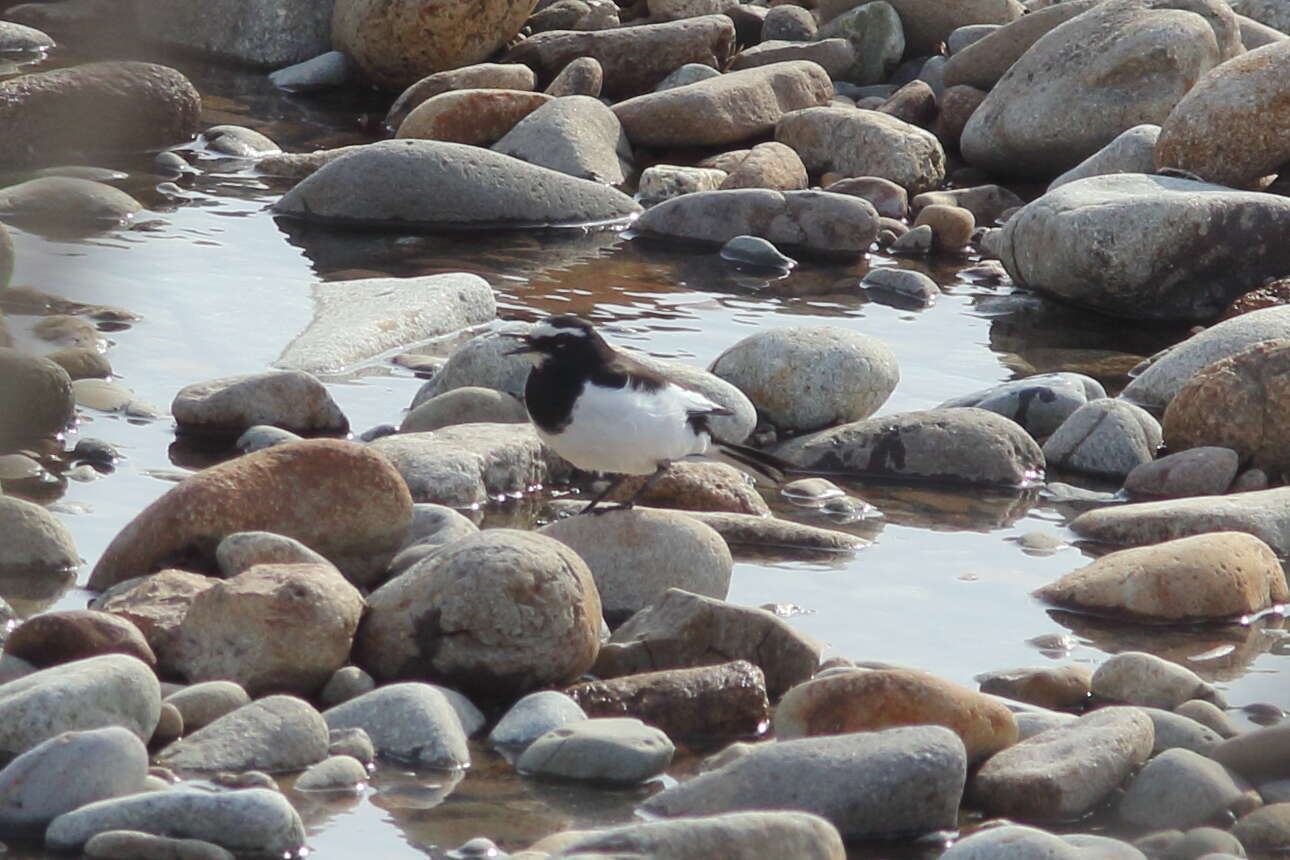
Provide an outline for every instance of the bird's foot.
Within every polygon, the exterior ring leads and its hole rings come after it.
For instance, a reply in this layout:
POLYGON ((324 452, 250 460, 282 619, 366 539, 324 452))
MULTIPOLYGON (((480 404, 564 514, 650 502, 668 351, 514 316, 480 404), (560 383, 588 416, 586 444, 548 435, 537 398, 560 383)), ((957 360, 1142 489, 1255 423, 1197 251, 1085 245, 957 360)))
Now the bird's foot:
POLYGON ((598 506, 593 502, 581 511, 580 510, 579 515, 586 514, 598 515, 609 512, 630 510, 634 507, 634 503, 630 502, 623 502, 610 504, 602 506, 598 506))

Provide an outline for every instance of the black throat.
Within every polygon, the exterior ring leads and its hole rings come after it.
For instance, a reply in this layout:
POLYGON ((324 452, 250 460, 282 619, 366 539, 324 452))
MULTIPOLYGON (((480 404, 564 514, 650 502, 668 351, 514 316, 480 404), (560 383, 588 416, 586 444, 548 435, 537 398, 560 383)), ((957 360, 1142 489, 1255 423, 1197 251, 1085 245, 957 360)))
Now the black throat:
POLYGON ((664 378, 635 360, 616 351, 595 334, 584 341, 574 345, 557 355, 547 354, 541 364, 531 370, 525 386, 525 405, 534 424, 546 434, 560 433, 571 422, 576 400, 588 384, 606 388, 620 389, 629 386, 635 390, 657 391, 667 383, 664 378))

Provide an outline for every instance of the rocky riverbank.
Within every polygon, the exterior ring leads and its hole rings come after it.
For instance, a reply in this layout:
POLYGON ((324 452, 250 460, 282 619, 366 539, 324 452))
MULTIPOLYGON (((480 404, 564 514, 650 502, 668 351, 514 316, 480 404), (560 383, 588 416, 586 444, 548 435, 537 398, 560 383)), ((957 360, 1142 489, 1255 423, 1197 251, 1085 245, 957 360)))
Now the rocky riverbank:
POLYGON ((308 849, 311 803, 362 796, 403 768, 443 775, 434 807, 485 751, 527 782, 632 797, 636 818, 617 828, 556 827, 522 843, 484 826, 430 852, 465 857, 860 857, 875 840, 917 858, 1202 858, 1272 856, 1290 842, 1290 764, 1276 706, 1232 700, 1186 645, 1188 633, 1280 621, 1290 532, 1281 366, 1290 340, 1281 180, 1286 21, 1263 4, 1142 0, 883 0, 772 5, 666 0, 619 5, 598 0, 257 4, 242 13, 68 0, 0 6, 0 124, 0 309, 0 540, 0 594, 9 600, 0 678, 0 839, 95 857, 289 856, 308 849), (1136 366, 1126 386, 1124 352, 1029 367, 1007 382, 979 379, 922 408, 892 408, 913 374, 897 343, 840 318, 723 337, 707 367, 642 355, 729 410, 713 430, 781 457, 800 472, 767 487, 720 463, 679 463, 633 509, 580 518, 569 495, 596 485, 540 443, 522 404, 527 363, 506 348, 537 317, 467 266, 428 255, 398 274, 338 264, 312 289, 310 321, 254 373, 192 376, 154 404, 125 387, 111 342, 137 336, 131 309, 70 300, 54 277, 16 283, 37 243, 158 242, 156 215, 199 204, 198 176, 222 172, 263 189, 280 228, 318 257, 361 235, 410 237, 468 228, 549 241, 545 272, 601 252, 574 248, 576 238, 687 252, 764 288, 802 268, 844 275, 825 290, 922 313, 954 295, 928 273, 1012 288, 1016 302, 1067 302, 1119 320, 1204 326, 1136 366), (975 689, 906 662, 832 650, 778 606, 755 608, 728 599, 748 559, 862 561, 887 536, 860 526, 883 516, 906 525, 931 487, 953 500, 922 526, 988 529, 1043 499, 1069 533, 1027 532, 1018 543, 1038 556, 1079 537, 1094 551, 1047 582, 1011 583, 1110 653, 1030 667, 980 667, 975 689), (89 559, 48 487, 110 473, 124 461, 103 417, 173 431, 172 459, 206 458, 165 492, 121 519, 89 559), (350 97, 367 106, 329 146, 296 152, 272 122, 239 124, 231 103, 178 69, 196 56, 264 74, 299 109, 350 97), (358 374, 393 365, 427 379, 414 396, 355 421, 341 391, 358 374), (57 65, 67 46, 88 54, 113 39, 141 57, 57 65), (95 593, 88 608, 50 607, 74 582, 95 593), (1097 625, 1129 632, 1107 647, 1097 625))

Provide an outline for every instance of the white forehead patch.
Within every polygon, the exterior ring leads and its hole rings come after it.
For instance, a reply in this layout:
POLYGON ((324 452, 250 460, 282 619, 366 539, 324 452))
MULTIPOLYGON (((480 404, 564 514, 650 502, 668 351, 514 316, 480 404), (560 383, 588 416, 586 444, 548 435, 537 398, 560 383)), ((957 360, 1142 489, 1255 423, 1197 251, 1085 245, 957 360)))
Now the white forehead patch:
POLYGON ((568 335, 578 337, 586 337, 588 333, 582 327, 553 325, 548 321, 544 321, 537 324, 530 330, 529 337, 535 339, 552 338, 561 335, 568 335))

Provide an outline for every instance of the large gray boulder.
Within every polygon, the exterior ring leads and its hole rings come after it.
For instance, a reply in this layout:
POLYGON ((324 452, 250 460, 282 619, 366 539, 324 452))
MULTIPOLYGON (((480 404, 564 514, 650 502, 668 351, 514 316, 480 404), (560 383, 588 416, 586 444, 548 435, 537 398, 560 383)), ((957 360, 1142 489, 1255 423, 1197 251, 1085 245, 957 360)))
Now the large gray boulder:
POLYGON ((1208 322, 1239 296, 1290 270, 1290 244, 1251 241, 1252 236, 1277 234, 1290 228, 1290 200, 1278 195, 1244 191, 1179 178, 1140 174, 1095 176, 1062 185, 1024 207, 1004 225, 991 244, 1015 283, 1105 313, 1141 319, 1208 322))
POLYGON ((959 143, 966 161, 1000 175, 1019 178, 1049 178, 1074 166, 1127 129, 1142 123, 1162 123, 1193 83, 1207 71, 1244 50, 1235 16, 1222 0, 1110 0, 1057 27, 1038 39, 1005 73, 967 123, 959 143))
POLYGON ((212 59, 258 68, 274 68, 307 60, 331 50, 331 23, 333 3, 309 0, 217 0, 196 5, 179 2, 156 3, 151 0, 130 0, 142 37, 166 47, 199 54, 212 59))
POLYGON ((410 227, 462 226, 523 227, 572 225, 624 221, 641 208, 627 196, 605 185, 533 165, 506 155, 478 147, 441 141, 401 139, 374 143, 327 163, 285 194, 274 207, 276 213, 312 221, 347 224, 400 225, 410 227))
POLYGON ((945 154, 940 142, 930 132, 883 112, 833 107, 809 107, 786 114, 775 128, 775 139, 796 151, 808 169, 814 173, 837 172, 846 177, 878 177, 890 180, 902 186, 911 196, 939 188, 945 179, 945 154))

